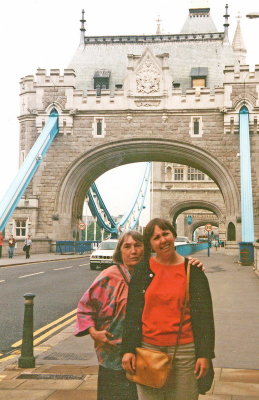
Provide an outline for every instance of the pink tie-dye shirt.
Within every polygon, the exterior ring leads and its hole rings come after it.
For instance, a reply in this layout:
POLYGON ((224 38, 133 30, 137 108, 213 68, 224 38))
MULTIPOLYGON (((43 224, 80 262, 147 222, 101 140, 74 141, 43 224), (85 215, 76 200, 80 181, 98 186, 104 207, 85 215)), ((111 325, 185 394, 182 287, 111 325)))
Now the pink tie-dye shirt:
MULTIPOLYGON (((122 326, 125 316, 128 291, 128 286, 115 264, 100 273, 96 278, 89 288, 84 294, 78 304, 76 325, 74 335, 79 336, 89 334, 89 328, 94 327, 98 330, 107 330, 113 334, 112 342, 117 344, 112 350, 107 351, 101 346, 95 346, 95 348, 99 364, 105 367, 117 370, 122 369, 121 364, 120 346, 122 338, 122 326)), ((130 279, 129 270, 122 265, 121 266, 129 281, 130 279)))

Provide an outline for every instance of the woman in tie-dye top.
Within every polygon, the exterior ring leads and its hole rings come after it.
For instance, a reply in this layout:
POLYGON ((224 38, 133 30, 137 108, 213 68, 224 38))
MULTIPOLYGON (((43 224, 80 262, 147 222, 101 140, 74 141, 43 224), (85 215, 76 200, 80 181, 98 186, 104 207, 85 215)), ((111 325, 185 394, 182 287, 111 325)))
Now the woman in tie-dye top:
MULTIPOLYGON (((121 362, 122 325, 125 317, 128 292, 128 284, 135 267, 140 263, 144 252, 143 237, 139 232, 134 231, 130 231, 123 234, 119 240, 113 258, 116 264, 102 271, 82 297, 78 305, 77 317, 75 333, 76 336, 82 336, 88 334, 93 338, 98 359, 99 366, 97 396, 97 400, 137 400, 138 398, 135 384, 127 380, 121 362)), ((190 262, 198 267, 202 269, 203 264, 198 260, 194 258, 190 262)))
POLYGON ((113 258, 116 264, 104 270, 99 274, 90 287, 83 295, 78 305, 77 318, 75 333, 76 337, 88 334, 93 338, 98 359, 99 364, 98 383, 98 391, 97 400, 138 400, 135 384, 127 380, 121 365, 121 357, 120 350, 121 346, 122 326, 125 316, 128 291, 128 285, 135 266, 140 262, 144 251, 143 240, 142 236, 139 232, 129 231, 120 237, 113 258))

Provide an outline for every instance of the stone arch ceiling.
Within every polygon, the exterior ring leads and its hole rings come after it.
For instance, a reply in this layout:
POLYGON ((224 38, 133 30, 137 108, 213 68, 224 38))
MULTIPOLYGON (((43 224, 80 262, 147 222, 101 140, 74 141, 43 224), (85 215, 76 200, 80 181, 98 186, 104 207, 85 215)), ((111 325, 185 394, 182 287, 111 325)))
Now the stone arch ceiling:
POLYGON ((60 214, 70 214, 77 215, 81 212, 85 196, 92 182, 105 172, 118 166, 135 162, 156 161, 163 161, 172 162, 189 165, 202 171, 211 177, 219 187, 222 193, 226 207, 226 213, 230 216, 239 215, 240 206, 239 201, 239 193, 236 182, 231 174, 220 162, 207 152, 195 146, 180 142, 162 139, 132 139, 130 140, 122 140, 98 146, 86 153, 74 162, 65 173, 57 193, 55 209, 60 214))
POLYGON ((193 209, 204 209, 213 212, 218 218, 222 218, 222 215, 224 210, 221 210, 216 204, 209 202, 200 200, 194 201, 196 200, 192 200, 188 201, 184 201, 174 205, 170 210, 170 216, 174 218, 175 221, 177 218, 182 212, 193 209))

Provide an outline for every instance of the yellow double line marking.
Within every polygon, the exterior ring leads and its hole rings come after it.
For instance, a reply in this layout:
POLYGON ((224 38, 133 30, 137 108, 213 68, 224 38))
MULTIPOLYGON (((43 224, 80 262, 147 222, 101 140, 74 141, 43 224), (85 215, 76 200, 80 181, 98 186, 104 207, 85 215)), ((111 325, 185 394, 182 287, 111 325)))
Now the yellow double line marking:
MULTIPOLYGON (((47 330, 48 330, 47 332, 39 337, 33 341, 33 345, 35 346, 49 336, 50 336, 58 330, 63 327, 74 321, 76 317, 76 314, 75 316, 77 310, 75 309, 67 314, 45 326, 37 330, 33 333, 33 337, 37 336, 41 333, 47 330), (55 325, 58 325, 51 329, 49 331, 48 329, 55 325), (74 316, 69 319, 66 319, 72 315, 74 316), (64 321, 63 323, 61 322, 64 321)), ((20 341, 15 342, 11 347, 15 348, 21 346, 22 342, 22 340, 18 340, 20 341)))
MULTIPOLYGON (((47 325, 33 332, 33 337, 36 337, 33 341, 33 345, 35 346, 37 345, 53 334, 57 331, 73 322, 76 317, 76 309, 72 311, 54 321, 47 325), (49 328, 54 327, 51 329, 49 328), (43 333, 42 335, 39 334, 43 333), (39 337, 36 336, 40 335, 39 337)), ((21 352, 18 350, 14 350, 13 353, 6 357, 1 359, 0 362, 3 362, 8 360, 9 359, 16 357, 21 352)), ((10 346, 14 349, 21 346, 22 344, 22 340, 19 340, 10 346)))

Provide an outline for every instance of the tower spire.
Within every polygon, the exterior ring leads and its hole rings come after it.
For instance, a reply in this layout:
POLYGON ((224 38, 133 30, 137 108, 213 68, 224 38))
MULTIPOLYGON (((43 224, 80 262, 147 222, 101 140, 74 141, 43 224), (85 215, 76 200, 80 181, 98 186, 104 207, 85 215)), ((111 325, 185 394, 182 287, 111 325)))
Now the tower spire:
POLYGON ((226 4, 225 8, 225 12, 224 19, 225 17, 224 30, 224 41, 225 43, 229 43, 228 30, 229 26, 229 22, 228 20, 230 16, 228 13, 228 4, 226 4))
POLYGON ((239 14, 237 17, 237 25, 233 41, 232 46, 233 49, 235 54, 236 54, 238 59, 241 64, 245 64, 246 62, 246 55, 247 51, 245 45, 242 34, 240 20, 241 22, 241 18, 240 13, 239 14))
POLYGON ((158 15, 158 17, 156 21, 157 22, 157 26, 156 33, 157 35, 161 35, 162 34, 161 29, 161 22, 162 22, 160 18, 160 15, 158 15))
POLYGON ((85 31, 86 31, 85 27, 85 23, 86 21, 84 17, 85 11, 83 8, 82 13, 82 19, 80 20, 81 24, 81 28, 80 29, 81 33, 80 40, 80 45, 84 45, 85 31))

